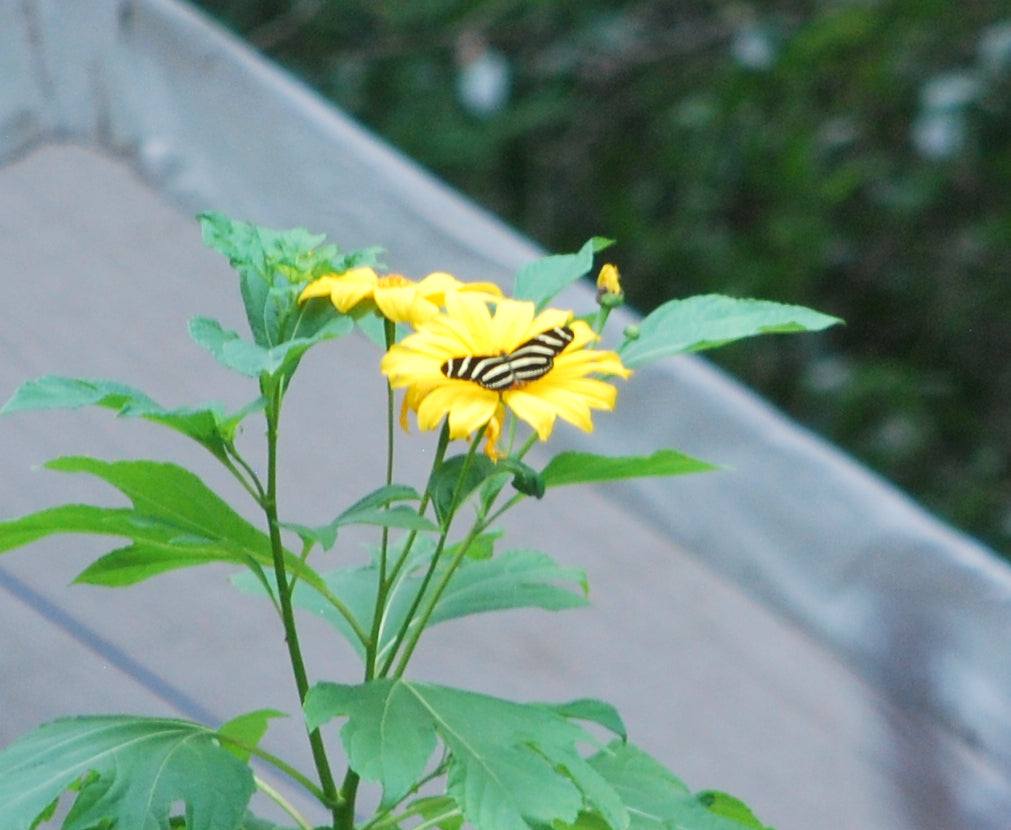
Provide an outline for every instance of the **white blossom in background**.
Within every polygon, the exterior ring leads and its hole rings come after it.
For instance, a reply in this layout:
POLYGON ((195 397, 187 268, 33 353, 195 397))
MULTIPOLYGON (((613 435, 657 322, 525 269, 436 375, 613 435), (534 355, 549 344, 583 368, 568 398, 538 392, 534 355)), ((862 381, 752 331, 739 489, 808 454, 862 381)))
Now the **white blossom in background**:
POLYGON ((921 92, 920 110, 911 128, 913 145, 920 154, 929 159, 940 160, 952 158, 964 149, 968 136, 967 106, 977 99, 980 92, 980 85, 974 75, 962 72, 937 75, 926 83, 921 92))
POLYGON ((462 35, 457 44, 457 56, 458 70, 456 88, 459 101, 468 112, 476 117, 487 118, 502 110, 508 101, 511 82, 511 75, 509 62, 505 55, 489 46, 480 35, 469 32, 462 35))

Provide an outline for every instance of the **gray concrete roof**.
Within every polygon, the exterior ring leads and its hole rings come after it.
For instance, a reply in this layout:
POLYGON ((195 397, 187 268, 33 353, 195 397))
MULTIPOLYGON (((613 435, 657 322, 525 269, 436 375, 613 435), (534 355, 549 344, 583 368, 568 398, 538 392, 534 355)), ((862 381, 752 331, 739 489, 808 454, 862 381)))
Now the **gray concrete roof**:
MULTIPOLYGON (((522 699, 602 698, 618 705, 635 740, 694 786, 735 792, 778 830, 1007 828, 1011 814, 1011 582, 1007 568, 979 545, 939 523, 881 480, 788 420, 703 361, 682 357, 636 375, 592 438, 560 427, 552 444, 625 454, 669 446, 730 467, 721 473, 609 488, 556 491, 512 522, 515 543, 533 541, 562 561, 588 569, 594 606, 578 612, 504 614, 436 629, 420 653, 415 675, 522 699)), ((24 380, 46 373, 112 378, 138 386, 163 403, 183 405, 217 398, 238 406, 251 392, 188 340, 185 320, 199 313, 242 327, 234 279, 223 260, 202 246, 193 213, 210 207, 275 227, 306 225, 348 248, 382 243, 392 266, 411 275, 439 269, 508 285, 515 268, 540 253, 534 246, 442 185, 187 8, 167 0, 95 0, 69 11, 59 0, 0 1, 0 297, 8 318, 0 333, 0 398, 24 380)), ((46 718, 88 712, 172 713, 215 722, 266 705, 294 712, 296 703, 269 608, 229 588, 222 568, 171 573, 124 592, 67 584, 107 543, 68 536, 9 553, 0 562, 0 747, 46 718)), ((369 488, 381 449, 367 441, 382 404, 376 350, 358 337, 342 347, 311 352, 288 404, 284 481, 295 520, 318 521, 369 488)), ((241 502, 242 494, 193 447, 152 425, 83 411, 10 416, 0 421, 0 505, 6 518, 69 500, 105 499, 92 482, 31 468, 61 454, 179 459, 241 502)), ((354 681, 354 661, 309 620, 309 650, 313 677, 354 681)), ((271 730, 270 746, 305 758, 295 720, 271 730)), ((590 294, 576 287, 564 301, 585 309, 590 294)), ((421 475, 418 459, 405 453, 402 476, 421 475)))

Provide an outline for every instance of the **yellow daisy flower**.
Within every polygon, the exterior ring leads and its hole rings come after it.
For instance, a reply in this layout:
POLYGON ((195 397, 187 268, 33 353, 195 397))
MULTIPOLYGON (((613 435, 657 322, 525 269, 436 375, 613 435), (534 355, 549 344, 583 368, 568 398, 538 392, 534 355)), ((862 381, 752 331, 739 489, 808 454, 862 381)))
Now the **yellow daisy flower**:
POLYGON ((454 292, 471 292, 489 301, 501 297, 501 290, 493 283, 464 283, 445 272, 434 272, 416 282, 398 274, 380 276, 371 267, 360 267, 341 274, 326 275, 310 283, 300 294, 300 303, 312 297, 329 297, 334 306, 343 313, 347 313, 364 303, 372 303, 384 317, 394 322, 406 322, 416 326, 438 313, 448 294, 454 292))
MULTIPOLYGON (((484 426, 491 440, 499 436, 506 407, 532 427, 542 441, 547 440, 558 417, 588 432, 593 430, 591 410, 613 410, 617 393, 616 387, 595 375, 627 377, 632 373, 622 365, 617 353, 584 348, 597 338, 586 322, 572 319, 573 313, 549 308, 535 315, 534 303, 503 299, 496 303, 494 315, 485 301, 473 295, 454 294, 446 296, 446 313, 432 316, 414 333, 389 349, 380 366, 394 388, 406 387, 405 409, 415 410, 421 430, 435 429, 447 416, 451 439, 465 438, 484 426)), ((487 450, 495 455, 494 439, 487 450)))

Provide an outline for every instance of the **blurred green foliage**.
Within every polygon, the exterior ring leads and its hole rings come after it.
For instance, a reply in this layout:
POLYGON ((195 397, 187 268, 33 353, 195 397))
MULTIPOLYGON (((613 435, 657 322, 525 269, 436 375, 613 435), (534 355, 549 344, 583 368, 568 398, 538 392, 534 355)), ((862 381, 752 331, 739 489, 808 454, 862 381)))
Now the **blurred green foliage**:
POLYGON ((1006 553, 1011 551, 1011 67, 1011 9, 1006 0, 867 0, 742 2, 573 0, 348 0, 201 0, 201 5, 354 116, 552 251, 572 251, 594 232, 619 239, 615 255, 631 302, 643 311, 670 297, 713 291, 806 304, 847 319, 847 326, 813 338, 767 338, 719 353, 718 360, 800 420, 851 451, 938 513, 1006 553))

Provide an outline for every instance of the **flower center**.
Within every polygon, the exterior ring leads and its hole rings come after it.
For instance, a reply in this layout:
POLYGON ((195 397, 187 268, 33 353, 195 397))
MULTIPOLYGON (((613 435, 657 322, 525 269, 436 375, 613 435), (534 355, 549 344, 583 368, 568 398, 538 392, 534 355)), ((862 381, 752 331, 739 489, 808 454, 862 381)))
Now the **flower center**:
POLYGON ((413 284, 412 281, 401 275, 397 274, 390 274, 377 278, 377 288, 400 288, 407 287, 413 284))

